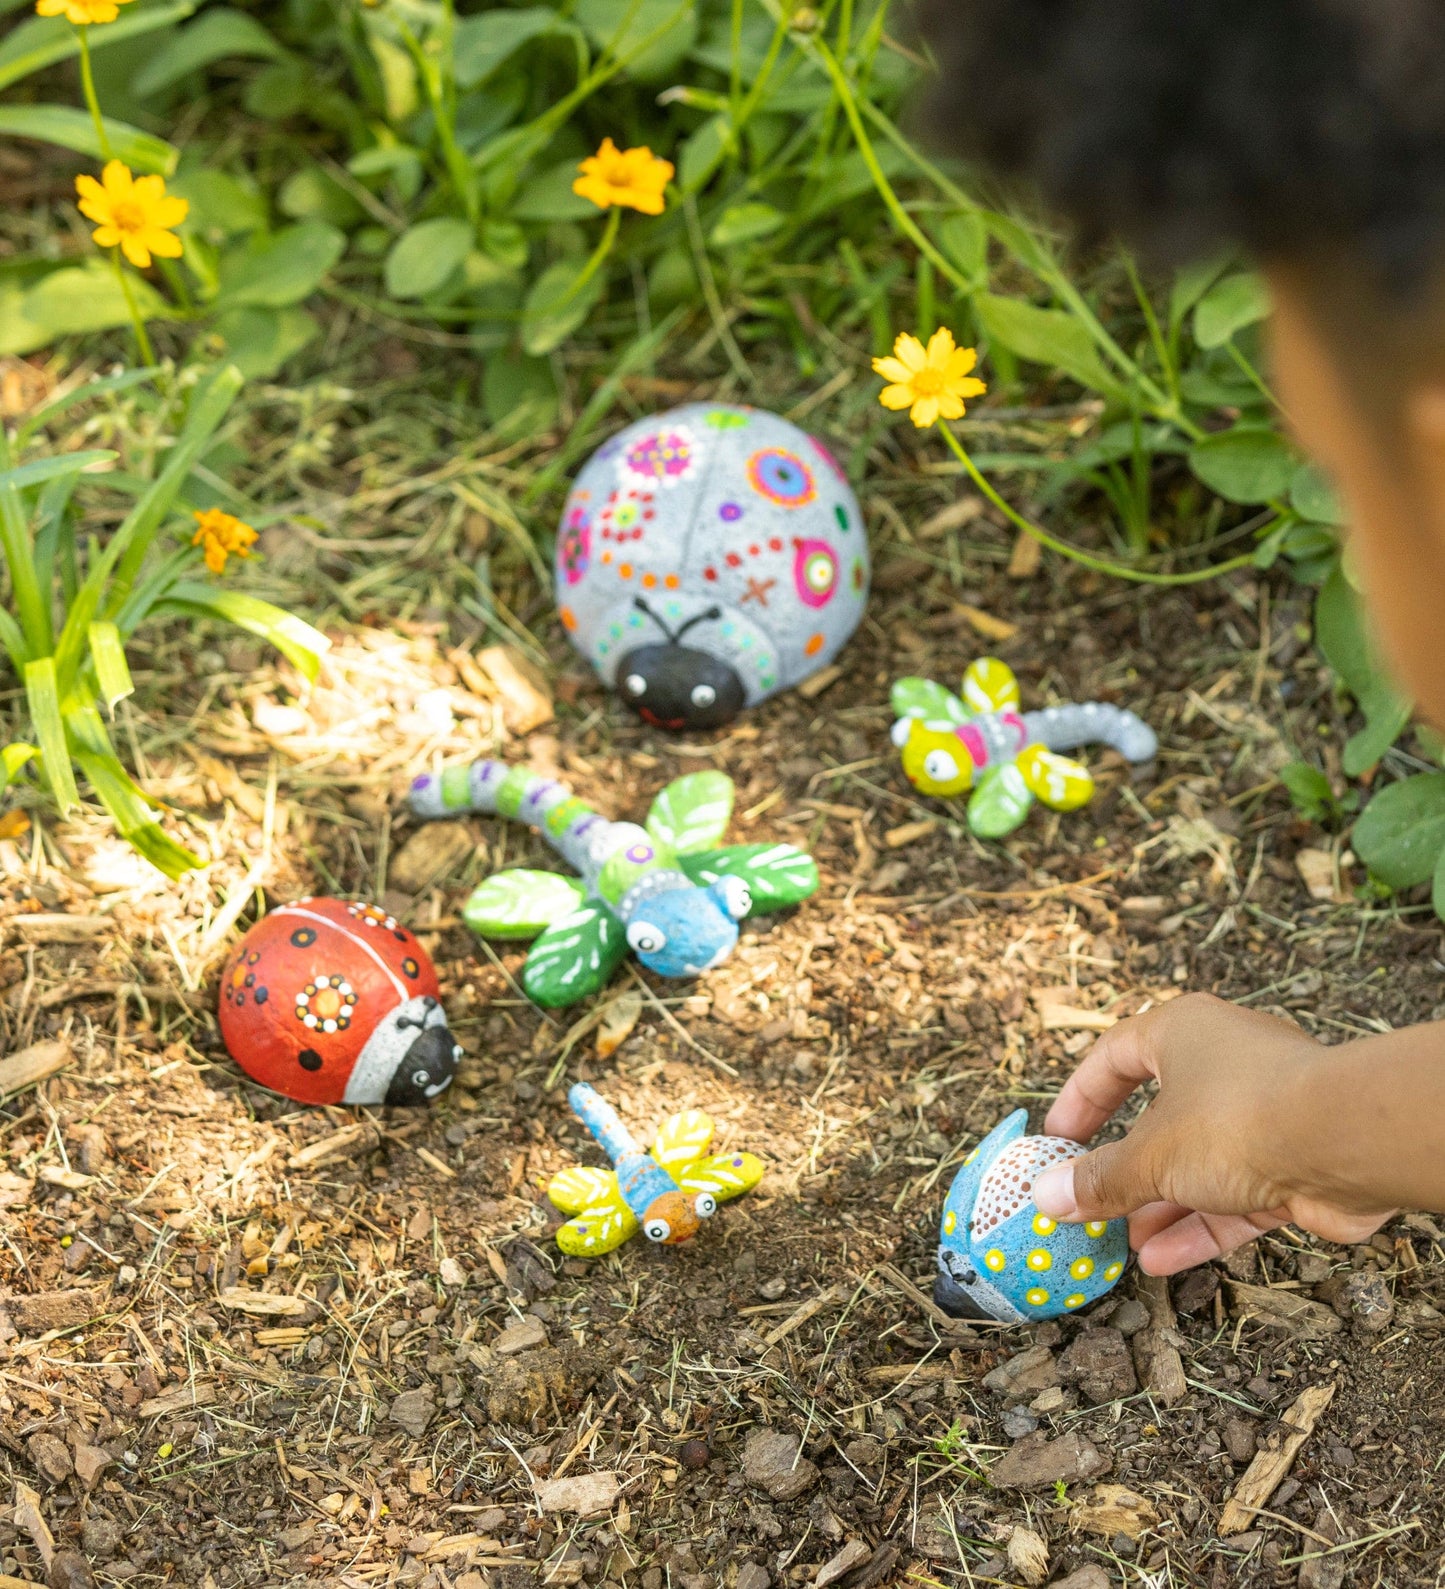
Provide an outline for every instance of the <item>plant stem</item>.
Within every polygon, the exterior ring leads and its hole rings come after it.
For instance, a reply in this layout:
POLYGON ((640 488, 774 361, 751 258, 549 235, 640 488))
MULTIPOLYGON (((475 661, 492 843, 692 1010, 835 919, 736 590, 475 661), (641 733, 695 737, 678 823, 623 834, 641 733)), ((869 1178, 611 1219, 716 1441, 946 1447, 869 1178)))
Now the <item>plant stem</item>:
POLYGON ((112 262, 131 317, 140 358, 143 365, 152 367, 156 362, 155 355, 128 276, 121 262, 119 246, 111 250, 112 262))
POLYGON ((585 288, 611 253, 619 231, 621 216, 621 209, 615 206, 609 210, 607 222, 602 235, 592 254, 559 303, 559 307, 567 303, 585 288))
POLYGON ((972 459, 949 425, 940 418, 938 428, 982 495, 1017 527, 1046 547, 1096 572, 1138 583, 1169 586, 1199 583, 1234 569, 1252 565, 1253 557, 1247 554, 1201 570, 1178 574, 1164 574, 1132 568, 1096 557, 1049 534, 1017 512, 998 494, 977 468, 972 459))
POLYGON ((113 157, 112 148, 110 144, 94 81, 88 39, 88 25, 80 25, 76 30, 79 41, 79 54, 81 77, 84 96, 95 126, 102 158, 108 162, 113 157))

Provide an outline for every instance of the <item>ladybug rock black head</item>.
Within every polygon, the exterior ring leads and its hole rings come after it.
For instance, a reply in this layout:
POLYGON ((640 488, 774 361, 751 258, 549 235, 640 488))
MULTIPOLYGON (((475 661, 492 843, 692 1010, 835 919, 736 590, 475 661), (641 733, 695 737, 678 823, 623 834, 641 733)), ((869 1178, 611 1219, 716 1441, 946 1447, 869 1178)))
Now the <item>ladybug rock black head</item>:
POLYGON ((431 1101, 449 1086, 462 1053, 447 1026, 435 970, 416 938, 377 906, 326 899, 309 899, 271 911, 244 936, 222 974, 219 1023, 229 1053, 252 1078, 274 1091, 302 1103, 419 1105, 431 1101))
POLYGON ((685 634, 695 626, 720 619, 722 610, 712 607, 686 621, 674 632, 640 596, 633 604, 667 636, 665 642, 635 647, 621 658, 616 672, 621 696, 647 723, 670 729, 709 729, 729 723, 746 704, 745 690, 737 671, 724 659, 681 643, 685 634))

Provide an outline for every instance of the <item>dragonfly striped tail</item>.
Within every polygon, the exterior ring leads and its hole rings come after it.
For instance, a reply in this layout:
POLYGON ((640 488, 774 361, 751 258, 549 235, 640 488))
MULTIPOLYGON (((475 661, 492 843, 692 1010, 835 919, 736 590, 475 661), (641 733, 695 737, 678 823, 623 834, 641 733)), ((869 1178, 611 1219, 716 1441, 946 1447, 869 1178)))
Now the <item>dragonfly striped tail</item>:
POLYGON ((623 1161, 643 1154, 644 1150, 627 1129, 614 1109, 588 1084, 579 1082, 573 1085, 568 1094, 569 1104, 615 1165, 623 1161))
POLYGON ((1154 731, 1133 712, 1106 703, 1090 702, 1063 705, 1025 713, 1023 719, 1029 742, 1041 744, 1051 751, 1066 752, 1091 744, 1102 744, 1112 748, 1133 764, 1151 761, 1157 753, 1158 743, 1154 731))

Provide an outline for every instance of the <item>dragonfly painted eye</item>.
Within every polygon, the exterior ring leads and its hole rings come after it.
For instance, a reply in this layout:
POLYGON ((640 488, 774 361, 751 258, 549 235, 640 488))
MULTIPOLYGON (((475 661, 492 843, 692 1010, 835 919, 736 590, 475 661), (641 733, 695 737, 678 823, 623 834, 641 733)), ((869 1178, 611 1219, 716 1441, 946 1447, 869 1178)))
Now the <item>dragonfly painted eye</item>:
POLYGON ((748 915, 752 907, 751 889, 743 879, 736 877, 726 877, 719 880, 717 887, 727 914, 735 921, 740 921, 748 915))
POLYGON ((639 698, 645 694, 647 689, 647 682, 639 673, 633 673, 628 675, 624 682, 624 687, 630 697, 639 698))
POLYGON ((648 1221, 644 1227, 644 1233, 649 1240, 655 1243, 665 1243, 671 1235, 671 1227, 665 1219, 656 1218, 648 1221))
POLYGON ((951 783, 959 777, 959 770, 957 762, 953 756, 946 751, 935 750, 928 753, 924 760, 924 772, 929 781, 936 783, 951 783))
POLYGON ((715 1214, 717 1207, 716 1199, 710 1194, 702 1193, 696 1198, 694 1206, 695 1211, 699 1218, 706 1219, 710 1218, 715 1214))
POLYGON ((700 709, 705 709, 711 707, 717 699, 716 689, 710 684, 703 683, 696 686, 691 691, 690 698, 692 705, 700 709))
POLYGON ((634 952, 641 954, 652 954, 661 951, 666 945, 666 937, 661 930, 651 923, 644 921, 635 921, 627 928, 627 941, 634 952))

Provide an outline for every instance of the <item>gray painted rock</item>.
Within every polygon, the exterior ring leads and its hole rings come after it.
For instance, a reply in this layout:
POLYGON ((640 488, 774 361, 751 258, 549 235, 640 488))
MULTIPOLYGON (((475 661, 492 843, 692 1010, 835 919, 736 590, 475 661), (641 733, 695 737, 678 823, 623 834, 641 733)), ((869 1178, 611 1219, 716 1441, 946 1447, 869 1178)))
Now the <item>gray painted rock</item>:
POLYGON ((828 449, 793 424, 759 409, 694 403, 633 424, 601 447, 582 470, 567 501, 558 535, 555 574, 559 613, 574 644, 607 684, 650 723, 678 729, 716 727, 742 710, 802 681, 832 661, 860 622, 869 588, 869 556, 861 511, 845 476, 828 449))

